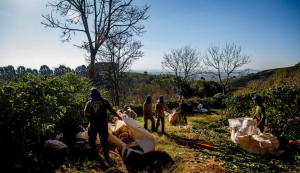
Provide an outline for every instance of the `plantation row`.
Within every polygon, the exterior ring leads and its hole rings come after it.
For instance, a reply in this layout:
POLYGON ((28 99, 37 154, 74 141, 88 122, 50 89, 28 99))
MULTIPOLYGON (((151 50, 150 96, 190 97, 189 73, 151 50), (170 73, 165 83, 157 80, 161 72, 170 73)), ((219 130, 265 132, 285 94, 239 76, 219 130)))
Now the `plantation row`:
POLYGON ((253 92, 240 95, 225 99, 223 102, 226 106, 228 108, 224 111, 222 119, 223 119, 222 123, 228 124, 227 120, 231 118, 246 117, 253 117, 255 111, 255 107, 252 98, 256 95, 262 96, 263 100, 263 104, 266 109, 266 121, 267 127, 270 133, 280 138, 283 138, 287 140, 298 140, 300 137, 300 133, 299 129, 300 125, 300 85, 288 86, 273 87, 259 92, 253 92))
MULTIPOLYGON (((2 132, 0 139, 1 150, 6 151, 11 151, 11 153, 23 151, 24 146, 31 143, 42 144, 49 136, 52 140, 57 133, 64 133, 64 141, 66 144, 75 142, 75 135, 81 130, 79 125, 87 126, 88 121, 83 115, 83 111, 85 104, 89 97, 89 91, 94 85, 84 78, 80 78, 72 73, 69 73, 64 75, 51 78, 44 76, 37 78, 32 74, 20 78, 15 82, 11 82, 8 84, 0 84, 0 108, 1 112, 0 123, 0 129, 2 132)), ((259 92, 248 93, 228 98, 218 93, 214 97, 202 99, 186 99, 185 101, 192 114, 192 109, 200 103, 206 108, 211 109, 211 108, 224 109, 220 125, 228 125, 228 118, 247 117, 252 117, 254 113, 255 105, 253 104, 252 97, 257 94, 263 97, 266 109, 267 121, 267 127, 271 133, 280 138, 291 139, 300 139, 300 132, 298 129, 300 125, 299 94, 300 90, 299 85, 291 86, 275 87, 259 92)), ((134 104, 129 105, 139 116, 142 116, 142 105, 134 104)), ((180 100, 175 101, 167 101, 166 104, 170 109, 178 107, 180 100)), ((121 107, 115 107, 115 109, 121 109, 121 107)))

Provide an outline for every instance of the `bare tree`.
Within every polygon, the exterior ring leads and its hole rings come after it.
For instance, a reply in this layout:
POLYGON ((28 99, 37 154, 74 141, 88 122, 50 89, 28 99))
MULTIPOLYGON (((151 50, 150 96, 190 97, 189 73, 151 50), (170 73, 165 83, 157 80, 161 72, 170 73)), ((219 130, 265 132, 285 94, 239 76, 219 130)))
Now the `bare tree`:
POLYGON ((99 51, 98 58, 99 61, 109 64, 108 68, 104 69, 104 72, 106 72, 110 82, 111 86, 113 86, 112 94, 115 105, 119 106, 120 104, 120 84, 123 73, 130 70, 130 68, 134 61, 138 59, 143 56, 143 52, 140 51, 140 48, 143 46, 140 41, 136 41, 131 38, 133 37, 129 37, 125 35, 119 35, 113 38, 109 39, 108 39, 99 51))
POLYGON ((62 42, 70 41, 72 33, 79 32, 85 33, 87 37, 87 41, 83 41, 82 45, 77 47, 87 50, 90 54, 89 78, 94 82, 94 67, 96 54, 101 46, 105 41, 107 39, 113 38, 121 34, 130 36, 135 35, 141 35, 144 31, 144 25, 139 25, 139 21, 150 19, 146 14, 150 6, 146 5, 142 7, 138 7, 131 4, 133 0, 56 0, 58 1, 53 3, 49 2, 47 6, 52 8, 51 14, 42 15, 46 21, 41 23, 46 27, 62 29, 62 42), (62 22, 58 16, 65 22, 62 22), (56 12, 56 15, 52 14, 56 12), (68 16, 68 19, 64 18, 68 16))
POLYGON ((177 90, 180 97, 181 100, 182 98, 182 87, 186 82, 189 78, 193 78, 198 74, 201 72, 200 67, 200 54, 195 47, 195 49, 194 49, 190 47, 192 46, 186 46, 180 49, 172 49, 170 54, 165 53, 163 57, 162 68, 172 75, 175 75, 176 82, 177 86, 177 90))
MULTIPOLYGON (((206 54, 204 55, 203 60, 206 67, 207 72, 213 76, 215 78, 219 79, 223 89, 223 93, 225 96, 226 92, 226 87, 228 83, 229 78, 231 73, 236 73, 237 68, 241 67, 246 64, 248 64, 251 60, 250 61, 250 56, 245 55, 241 53, 241 47, 238 47, 234 44, 230 44, 226 43, 225 48, 224 46, 221 50, 218 46, 212 46, 208 49, 206 54), (225 77, 221 75, 225 73, 225 77)), ((244 71, 242 71, 238 73, 242 73, 244 71)))

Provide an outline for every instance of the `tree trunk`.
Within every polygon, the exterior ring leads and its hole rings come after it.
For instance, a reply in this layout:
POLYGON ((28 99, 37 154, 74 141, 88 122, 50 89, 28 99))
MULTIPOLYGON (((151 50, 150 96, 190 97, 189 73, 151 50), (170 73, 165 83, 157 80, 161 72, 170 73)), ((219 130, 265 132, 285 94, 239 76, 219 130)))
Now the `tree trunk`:
POLYGON ((180 101, 182 98, 182 84, 180 84, 180 92, 179 90, 180 94, 180 101))
POLYGON ((93 83, 95 86, 95 80, 94 71, 95 61, 96 53, 94 49, 92 52, 91 50, 91 60, 89 72, 89 78, 93 83))
POLYGON ((118 84, 116 84, 115 87, 115 95, 116 105, 119 106, 121 105, 119 105, 120 103, 120 99, 118 87, 118 84))
POLYGON ((223 93, 223 95, 226 95, 226 90, 225 85, 222 85, 223 93))

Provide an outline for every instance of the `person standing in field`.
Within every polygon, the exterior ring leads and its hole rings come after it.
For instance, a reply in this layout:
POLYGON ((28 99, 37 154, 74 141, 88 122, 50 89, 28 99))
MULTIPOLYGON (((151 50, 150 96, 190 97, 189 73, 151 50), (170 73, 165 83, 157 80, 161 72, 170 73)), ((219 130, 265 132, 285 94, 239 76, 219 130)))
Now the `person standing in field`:
POLYGON ((188 108, 187 104, 185 104, 183 99, 182 99, 180 104, 179 105, 180 109, 180 113, 183 117, 185 121, 186 125, 187 123, 187 118, 186 113, 187 115, 188 108))
POLYGON ((118 117, 119 120, 123 120, 122 119, 115 111, 112 107, 107 99, 102 98, 99 92, 96 88, 92 88, 90 92, 90 99, 86 104, 85 108, 84 109, 84 114, 90 121, 90 123, 88 131, 89 138, 89 142, 91 149, 91 151, 94 156, 98 156, 98 153, 96 149, 96 145, 95 142, 97 133, 99 133, 100 140, 103 147, 104 155, 106 161, 109 162, 109 152, 108 131, 108 123, 107 110, 109 110, 114 116, 118 117))
POLYGON ((256 94, 254 98, 253 96, 254 103, 256 104, 256 111, 254 117, 253 115, 253 120, 255 119, 257 124, 256 127, 258 127, 263 134, 264 130, 264 129, 266 117, 265 112, 265 108, 262 104, 262 97, 257 95, 256 94))
POLYGON ((164 110, 167 109, 170 114, 171 112, 167 106, 166 105, 164 101, 164 97, 161 95, 157 101, 157 102, 155 106, 155 116, 157 117, 156 130, 157 131, 160 125, 160 120, 162 124, 161 132, 162 130, 162 133, 166 133, 164 131, 165 121, 165 117, 164 110))
POLYGON ((150 119, 152 124, 151 129, 152 132, 155 132, 156 131, 155 127, 155 123, 152 113, 152 100, 151 96, 147 96, 146 101, 143 106, 143 111, 144 123, 144 127, 147 131, 148 126, 147 122, 149 118, 150 119))

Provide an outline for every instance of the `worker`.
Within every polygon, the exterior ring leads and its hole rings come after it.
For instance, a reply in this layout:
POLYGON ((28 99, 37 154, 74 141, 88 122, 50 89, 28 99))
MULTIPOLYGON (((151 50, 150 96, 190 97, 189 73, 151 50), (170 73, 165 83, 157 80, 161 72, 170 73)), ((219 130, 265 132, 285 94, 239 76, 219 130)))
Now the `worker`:
POLYGON ((152 124, 151 129, 152 132, 155 132, 156 131, 155 127, 155 123, 152 113, 152 98, 151 96, 147 96, 146 100, 143 106, 143 111, 144 123, 144 127, 147 131, 148 127, 147 121, 150 119, 152 124))
POLYGON ((119 120, 123 120, 122 119, 115 111, 112 107, 107 99, 102 98, 99 92, 96 88, 92 88, 90 91, 90 99, 86 104, 85 108, 84 109, 84 113, 85 117, 89 119, 90 123, 88 131, 89 139, 89 143, 91 148, 91 152, 93 156, 99 156, 97 151, 96 148, 95 142, 97 133, 99 133, 100 140, 103 148, 105 160, 109 163, 109 154, 108 129, 108 125, 107 110, 109 110, 112 115, 116 116, 119 120))
POLYGON ((182 99, 180 104, 179 105, 180 109, 180 113, 183 117, 185 121, 186 125, 187 123, 187 118, 186 113, 187 115, 188 108, 187 104, 185 104, 183 99, 182 99))
POLYGON ((160 120, 162 124, 161 132, 164 133, 165 119, 164 109, 168 110, 169 113, 171 113, 171 112, 167 106, 166 105, 164 101, 164 97, 161 95, 157 101, 157 102, 155 106, 155 116, 157 117, 156 130, 157 131, 160 125, 160 120))
POLYGON ((254 103, 256 106, 256 111, 254 117, 253 115, 253 120, 256 120, 257 125, 255 126, 258 127, 260 130, 262 134, 264 131, 265 122, 266 118, 265 112, 265 108, 262 104, 262 97, 257 95, 254 95, 256 96, 252 98, 254 102, 254 103))
POLYGON ((203 106, 201 103, 197 106, 197 107, 199 111, 201 111, 203 106))

